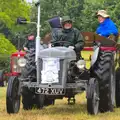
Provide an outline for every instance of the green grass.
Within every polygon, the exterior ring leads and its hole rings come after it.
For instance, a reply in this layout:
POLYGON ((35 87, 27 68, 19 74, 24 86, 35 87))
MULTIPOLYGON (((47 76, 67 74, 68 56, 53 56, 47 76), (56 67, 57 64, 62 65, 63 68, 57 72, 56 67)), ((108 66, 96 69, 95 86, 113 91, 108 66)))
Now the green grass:
MULTIPOLYGON (((87 112, 86 101, 86 97, 85 93, 80 94, 76 95, 76 104, 74 105, 68 105, 67 103, 67 99, 65 98, 62 100, 56 100, 55 105, 53 105, 46 107, 41 110, 33 109, 34 110, 24 111, 22 108, 22 103, 21 106, 19 113, 15 114, 7 114, 6 109, 6 87, 0 87, 0 120, 120 120, 120 109, 115 107, 114 112, 100 113, 97 115, 96 116, 90 115, 87 112)), ((89 55, 93 53, 90 52, 82 52, 82 56, 87 60, 89 59, 89 55)), ((89 68, 89 61, 87 61, 87 68, 89 68)))

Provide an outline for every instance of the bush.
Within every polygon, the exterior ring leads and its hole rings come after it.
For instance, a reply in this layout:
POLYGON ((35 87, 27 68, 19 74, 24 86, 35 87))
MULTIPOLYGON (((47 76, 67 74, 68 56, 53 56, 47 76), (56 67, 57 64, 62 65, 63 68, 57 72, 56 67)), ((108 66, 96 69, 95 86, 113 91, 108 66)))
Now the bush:
POLYGON ((0 34, 0 69, 8 69, 9 68, 9 64, 10 58, 11 53, 14 53, 16 50, 15 46, 7 39, 5 37, 3 34, 0 34))

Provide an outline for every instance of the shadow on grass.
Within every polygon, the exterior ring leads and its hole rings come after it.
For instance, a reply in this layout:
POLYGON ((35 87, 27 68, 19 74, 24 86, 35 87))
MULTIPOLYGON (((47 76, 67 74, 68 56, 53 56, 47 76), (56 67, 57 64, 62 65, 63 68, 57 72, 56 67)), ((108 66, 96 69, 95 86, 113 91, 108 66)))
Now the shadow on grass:
POLYGON ((45 112, 44 115, 45 113, 52 114, 61 114, 59 115, 64 114, 79 114, 77 113, 81 114, 79 113, 83 114, 81 113, 87 113, 87 105, 85 104, 80 104, 76 103, 75 105, 70 105, 64 104, 52 106, 45 107, 43 110, 45 112))

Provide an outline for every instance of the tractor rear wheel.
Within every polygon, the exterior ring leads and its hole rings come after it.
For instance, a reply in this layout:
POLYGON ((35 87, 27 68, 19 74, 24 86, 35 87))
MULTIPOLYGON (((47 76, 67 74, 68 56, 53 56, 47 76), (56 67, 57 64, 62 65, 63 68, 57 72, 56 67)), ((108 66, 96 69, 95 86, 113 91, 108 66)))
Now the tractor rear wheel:
POLYGON ((29 53, 25 54, 28 56, 26 58, 27 62, 22 72, 21 77, 24 79, 29 81, 30 79, 26 79, 30 77, 31 78, 31 81, 36 81, 36 70, 35 59, 35 55, 34 51, 31 53, 29 53))
POLYGON ((99 78, 99 83, 100 97, 100 101, 99 108, 100 112, 113 111, 113 110, 115 103, 115 73, 114 60, 114 56, 113 52, 109 51, 103 51, 105 52, 100 52, 100 54, 96 64, 94 67, 94 70, 97 75, 99 78))
POLYGON ((119 67, 116 71, 116 96, 115 94, 116 98, 116 107, 120 107, 120 69, 119 67))
MULTIPOLYGON (((24 81, 32 81, 32 82, 36 81, 36 70, 35 66, 36 68, 35 61, 35 50, 30 50, 26 55, 25 57, 27 61, 27 62, 22 72, 21 77, 23 80, 24 81)), ((23 109, 28 110, 33 108, 34 104, 36 104, 36 95, 34 91, 34 89, 30 88, 30 89, 27 87, 22 87, 22 97, 23 109)))
POLYGON ((20 107, 20 95, 18 94, 19 88, 19 81, 17 76, 12 76, 10 77, 9 77, 7 90, 6 97, 6 102, 7 112, 10 113, 17 113, 19 111, 20 107))

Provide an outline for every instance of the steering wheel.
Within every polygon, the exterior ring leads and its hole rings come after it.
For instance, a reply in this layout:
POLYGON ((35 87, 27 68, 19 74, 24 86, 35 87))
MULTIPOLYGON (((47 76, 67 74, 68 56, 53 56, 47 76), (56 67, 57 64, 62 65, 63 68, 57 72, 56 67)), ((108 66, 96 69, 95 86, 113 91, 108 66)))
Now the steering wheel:
POLYGON ((52 46, 66 46, 66 47, 70 46, 74 46, 75 47, 73 43, 68 41, 51 41, 52 46))
MULTIPOLYGON (((75 47, 74 43, 67 41, 51 41, 52 47, 54 43, 54 46, 63 46, 67 47, 72 46, 75 48, 75 47), (56 44, 58 45, 55 45, 56 44), (66 44, 66 45, 65 46, 65 44, 66 44)), ((77 59, 83 59, 80 53, 79 56, 77 59)))

